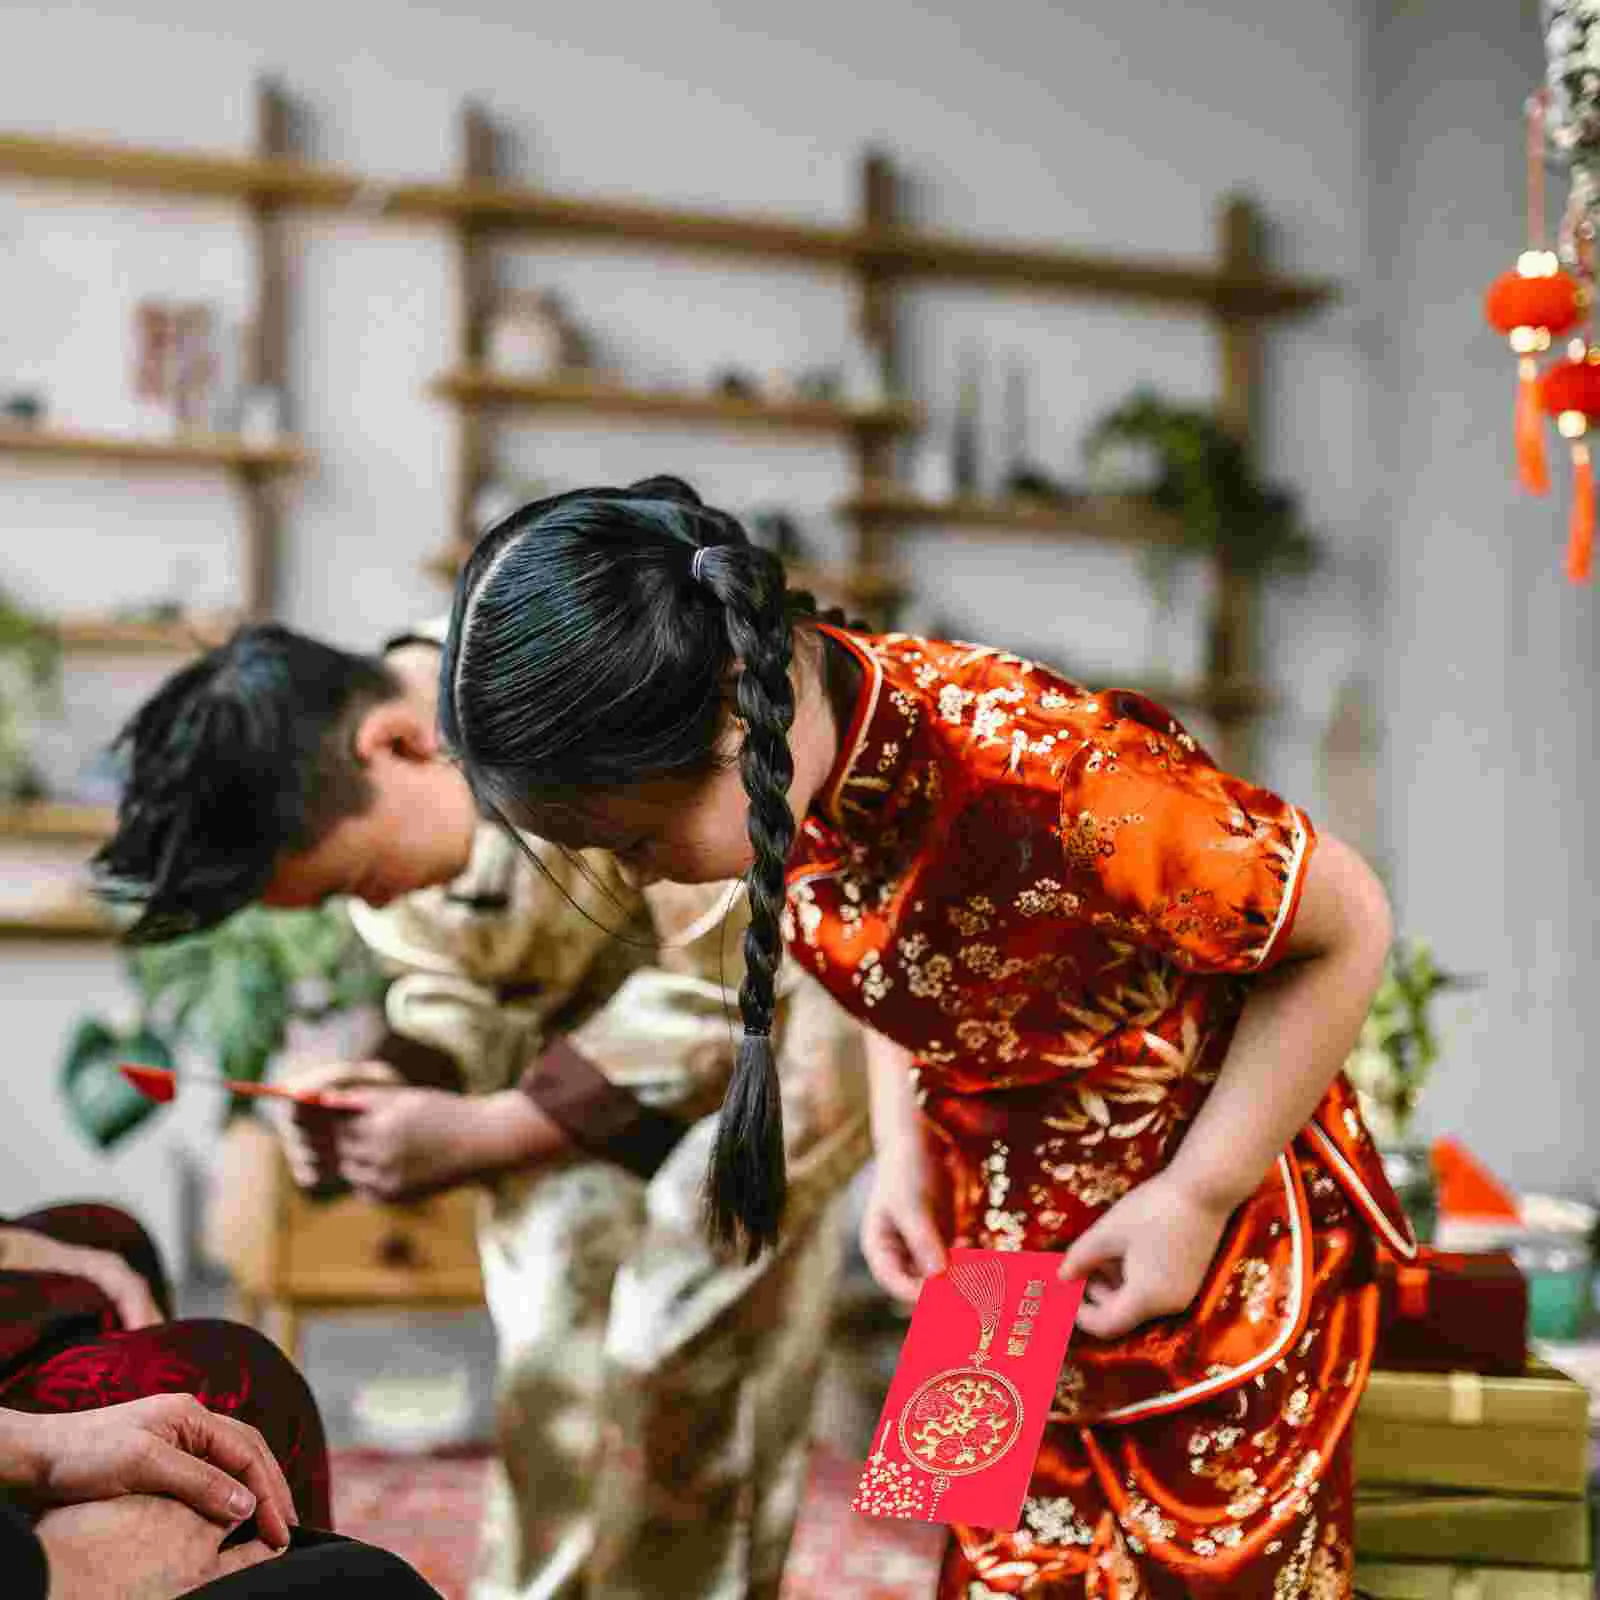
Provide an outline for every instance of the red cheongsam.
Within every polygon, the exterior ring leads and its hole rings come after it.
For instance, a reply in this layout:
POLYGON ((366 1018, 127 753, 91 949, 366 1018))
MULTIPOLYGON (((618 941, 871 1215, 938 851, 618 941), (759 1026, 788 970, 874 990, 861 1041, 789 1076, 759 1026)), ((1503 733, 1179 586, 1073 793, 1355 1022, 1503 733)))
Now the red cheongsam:
MULTIPOLYGON (((948 1242, 1005 1249, 1064 1249, 1131 1187, 1167 1164, 1218 1075, 1253 975, 1282 956, 1316 834, 1303 814, 1272 794, 1222 773, 1166 710, 1130 691, 1091 692, 1018 657, 968 645, 827 630, 862 666, 860 697, 836 767, 801 828, 791 865, 785 930, 790 950, 854 1015, 913 1053, 948 1242)), ((1110 1343, 1075 1334, 1019 1532, 957 1529, 939 1591, 948 1600, 1004 1595, 1129 1597, 1335 1595, 1350 1593, 1349 1423, 1370 1363, 1375 1334, 1374 1233, 1404 1257, 1415 1244, 1341 1075, 1308 1125, 1229 1221, 1215 1261, 1190 1308, 1110 1343)))

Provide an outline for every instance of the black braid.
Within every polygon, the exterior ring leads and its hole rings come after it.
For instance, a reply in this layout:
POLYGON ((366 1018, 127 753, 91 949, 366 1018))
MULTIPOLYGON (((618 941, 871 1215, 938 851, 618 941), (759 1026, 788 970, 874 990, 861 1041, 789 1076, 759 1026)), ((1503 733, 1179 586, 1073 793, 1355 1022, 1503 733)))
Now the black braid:
POLYGON ((727 1243, 743 1235, 753 1256, 776 1237, 786 1191, 781 1095, 772 1035, 776 1009, 776 976, 783 957, 781 921, 785 900, 785 868, 796 827, 787 797, 794 770, 787 737, 795 715, 791 676, 791 623, 782 565, 774 555, 747 544, 710 547, 704 580, 723 603, 730 648, 740 665, 735 700, 744 729, 739 768, 749 802, 748 832, 756 858, 745 876, 751 915, 744 942, 745 974, 739 995, 744 1034, 719 1122, 707 1184, 707 1215, 714 1237, 727 1243))

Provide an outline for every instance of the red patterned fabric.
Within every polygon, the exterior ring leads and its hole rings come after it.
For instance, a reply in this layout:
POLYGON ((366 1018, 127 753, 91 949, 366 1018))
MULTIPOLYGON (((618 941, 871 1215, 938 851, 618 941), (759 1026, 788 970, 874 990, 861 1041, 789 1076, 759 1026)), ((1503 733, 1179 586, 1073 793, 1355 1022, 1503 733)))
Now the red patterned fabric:
MULTIPOLYGON (((853 1013, 912 1052, 931 1151, 942 1176, 943 1236, 958 1246, 1060 1251, 1138 1182, 1165 1165, 1215 1082, 1248 992, 1245 980, 1282 957, 1316 835, 1304 815, 1272 794, 1221 772, 1170 714, 1138 694, 1089 691, 1031 663, 989 649, 896 636, 869 638, 827 630, 860 661, 864 685, 837 767, 803 825, 791 865, 786 931, 792 953, 853 1013)), ((959 1529, 941 1593, 972 1600, 993 1594, 1131 1596, 1348 1594, 1350 1555, 1346 1430, 1372 1355, 1377 1309, 1371 1230, 1407 1254, 1415 1245, 1342 1077, 1309 1126, 1230 1221, 1211 1269, 1187 1315, 1160 1319, 1113 1343, 1074 1337, 1019 1533, 959 1529)))
POLYGON ((305 1381, 275 1344, 255 1330, 226 1321, 197 1319, 168 1323, 132 1332, 116 1332, 60 1351, 0 1383, 0 1406, 38 1414, 89 1410, 164 1393, 192 1393, 210 1410, 234 1417, 258 1429, 285 1473, 300 1518, 306 1526, 328 1528, 331 1519, 326 1443, 318 1410, 305 1381))
MULTIPOLYGON (((84 1280, 55 1273, 0 1272, 0 1407, 39 1413, 93 1409, 161 1393, 192 1393, 212 1410, 237 1417, 260 1431, 285 1472, 303 1524, 327 1528, 331 1519, 326 1445, 316 1404, 301 1375, 269 1339, 239 1324, 206 1320, 169 1322, 134 1332, 122 1332, 110 1300, 84 1280)), ((145 1276, 162 1311, 171 1314, 170 1288, 153 1243, 132 1217, 105 1205, 56 1206, 6 1224, 32 1228, 64 1243, 115 1251, 145 1276)))
MULTIPOLYGON (((114 1308, 101 1291, 83 1279, 50 1273, 0 1271, 0 1385, 24 1366, 66 1346, 115 1331, 119 1325, 114 1308)), ((154 1243, 142 1227, 126 1213, 104 1204, 83 1203, 57 1206, 0 1222, 0 1226, 31 1229, 64 1244, 109 1251, 122 1256, 150 1285, 153 1297, 164 1315, 172 1315, 171 1289, 154 1243)))

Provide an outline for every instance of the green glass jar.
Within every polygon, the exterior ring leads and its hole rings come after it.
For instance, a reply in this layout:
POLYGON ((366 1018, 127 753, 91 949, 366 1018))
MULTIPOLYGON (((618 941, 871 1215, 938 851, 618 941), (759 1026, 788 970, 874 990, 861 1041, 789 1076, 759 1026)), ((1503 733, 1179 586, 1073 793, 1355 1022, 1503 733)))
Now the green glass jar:
POLYGON ((1529 1334, 1532 1339, 1564 1343, 1580 1339, 1590 1316, 1593 1276, 1593 1255, 1587 1238, 1580 1234, 1542 1233, 1524 1235, 1510 1244, 1514 1257, 1527 1282, 1529 1305, 1529 1334))

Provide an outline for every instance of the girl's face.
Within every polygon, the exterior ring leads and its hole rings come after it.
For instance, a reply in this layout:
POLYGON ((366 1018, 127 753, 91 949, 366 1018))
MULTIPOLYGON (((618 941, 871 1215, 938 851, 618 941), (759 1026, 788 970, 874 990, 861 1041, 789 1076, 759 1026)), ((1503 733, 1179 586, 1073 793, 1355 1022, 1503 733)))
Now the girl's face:
MULTIPOLYGON (((742 876, 754 862, 754 852, 748 836, 748 801, 737 762, 738 730, 732 727, 721 754, 723 762, 705 775, 654 780, 631 787, 585 794, 573 807, 541 812, 527 820, 533 831, 570 849, 601 848, 615 855, 628 877, 641 886, 660 880, 691 884, 724 881, 742 876)), ((787 795, 797 823, 804 817, 833 767, 839 740, 834 718, 812 660, 796 666, 796 711, 789 742, 795 772, 787 795)))

